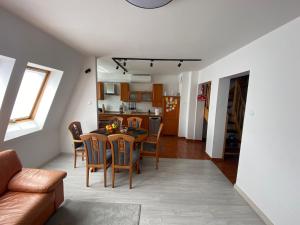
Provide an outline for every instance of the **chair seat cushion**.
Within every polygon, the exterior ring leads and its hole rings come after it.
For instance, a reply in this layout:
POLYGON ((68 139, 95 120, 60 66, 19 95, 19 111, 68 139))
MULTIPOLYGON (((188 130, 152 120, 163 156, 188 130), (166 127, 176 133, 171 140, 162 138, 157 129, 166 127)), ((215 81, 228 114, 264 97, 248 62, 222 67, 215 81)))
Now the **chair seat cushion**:
POLYGON ((35 194, 31 193, 11 192, 7 192, 2 196, 0 198, 0 224, 8 224, 12 225, 17 224, 35 224, 36 218, 48 208, 53 206, 54 211, 54 193, 37 193, 35 194))
POLYGON ((148 152, 155 152, 156 150, 156 144, 152 143, 144 142, 143 145, 143 151, 148 152))
POLYGON ((33 169, 23 168, 20 172, 15 175, 9 182, 8 185, 8 189, 15 192, 44 193, 50 192, 54 190, 56 186, 62 179, 66 177, 66 172, 60 171, 53 171, 37 169, 33 169))

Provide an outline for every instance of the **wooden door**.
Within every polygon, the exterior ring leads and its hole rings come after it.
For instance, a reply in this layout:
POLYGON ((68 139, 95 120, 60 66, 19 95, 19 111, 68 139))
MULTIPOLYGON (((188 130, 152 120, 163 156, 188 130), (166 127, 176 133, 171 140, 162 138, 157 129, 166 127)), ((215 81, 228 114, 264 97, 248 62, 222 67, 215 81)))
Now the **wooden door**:
POLYGON ((97 82, 97 100, 104 100, 104 83, 102 82, 97 82))
POLYGON ((163 105, 163 84, 153 84, 153 88, 152 90, 153 94, 152 99, 152 106, 155 107, 162 107, 163 105))
POLYGON ((164 125, 163 132, 164 135, 173 135, 177 136, 178 134, 179 119, 180 105, 180 97, 178 96, 164 96, 163 99, 163 121, 164 125))
POLYGON ((129 100, 129 96, 130 92, 129 87, 129 83, 120 83, 120 90, 121 88, 120 99, 121 101, 128 102, 129 100))

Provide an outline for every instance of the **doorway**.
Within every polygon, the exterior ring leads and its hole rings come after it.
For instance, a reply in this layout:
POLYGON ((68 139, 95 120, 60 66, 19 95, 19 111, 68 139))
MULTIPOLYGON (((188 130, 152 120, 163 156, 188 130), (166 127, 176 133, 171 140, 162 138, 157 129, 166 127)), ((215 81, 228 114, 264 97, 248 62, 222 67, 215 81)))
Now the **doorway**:
POLYGON ((202 137, 202 141, 206 143, 207 133, 208 120, 209 110, 210 97, 211 87, 211 82, 206 82, 208 83, 201 84, 201 92, 202 92, 200 96, 199 97, 200 99, 198 100, 203 101, 204 105, 203 116, 203 122, 202 137))
POLYGON ((202 145, 200 145, 200 151, 204 151, 207 156, 206 158, 210 158, 208 154, 206 152, 206 143, 208 127, 208 121, 210 106, 211 86, 211 81, 199 84, 198 85, 196 109, 196 114, 194 130, 194 140, 200 141, 198 142, 202 145))
POLYGON ((249 77, 249 73, 246 75, 242 75, 238 77, 228 78, 230 81, 228 98, 227 103, 226 118, 225 125, 224 140, 223 151, 223 155, 222 159, 213 159, 213 161, 230 181, 234 184, 236 181, 237 175, 240 150, 242 138, 244 119, 247 96, 249 77))

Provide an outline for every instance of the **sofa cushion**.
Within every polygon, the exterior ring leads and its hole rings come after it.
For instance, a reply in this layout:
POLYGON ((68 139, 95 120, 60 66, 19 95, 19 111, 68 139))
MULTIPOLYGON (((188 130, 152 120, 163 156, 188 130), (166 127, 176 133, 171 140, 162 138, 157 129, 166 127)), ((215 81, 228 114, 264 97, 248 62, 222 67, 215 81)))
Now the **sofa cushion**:
POLYGON ((6 193, 8 183, 11 178, 22 169, 22 165, 15 151, 11 150, 8 150, 0 152, 0 178, 1 176, 0 183, 0 197, 5 191, 6 193))
POLYGON ((18 173, 9 181, 8 188, 9 191, 19 192, 40 193, 45 193, 53 191, 57 184, 65 177, 66 177, 66 172, 62 171, 53 171, 38 169, 32 169, 24 168, 18 173))
POLYGON ((11 224, 9 225, 20 224, 25 225, 34 224, 35 220, 52 204, 54 209, 54 194, 52 193, 41 194, 41 193, 34 194, 30 193, 6 192, 7 193, 0 197, 0 224, 11 224))

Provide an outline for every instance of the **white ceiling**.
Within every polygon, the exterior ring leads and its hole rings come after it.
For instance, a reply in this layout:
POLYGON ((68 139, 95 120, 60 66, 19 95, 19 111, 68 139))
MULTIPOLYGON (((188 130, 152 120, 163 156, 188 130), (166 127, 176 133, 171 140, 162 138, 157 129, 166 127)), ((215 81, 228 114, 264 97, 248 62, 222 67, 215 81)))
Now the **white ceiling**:
MULTIPOLYGON (((161 8, 148 10, 135 7, 124 0, 91 0, 87 1, 77 0, 53 0, 49 1, 33 0, 0 0, 0 5, 8 10, 21 17, 45 31, 84 53, 90 55, 110 57, 110 56, 121 57, 174 58, 200 58, 204 60, 199 63, 186 63, 180 69, 173 62, 152 68, 151 73, 162 74, 166 73, 170 74, 182 71, 200 69, 265 34, 295 18, 300 15, 300 0, 294 0, 174 0, 169 4, 161 8)), ((135 63, 130 66, 134 69, 135 63)), ((149 69, 146 63, 145 68, 149 69)))

